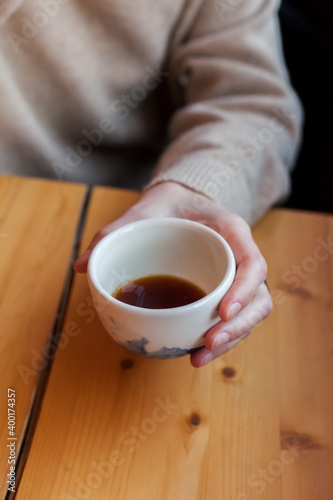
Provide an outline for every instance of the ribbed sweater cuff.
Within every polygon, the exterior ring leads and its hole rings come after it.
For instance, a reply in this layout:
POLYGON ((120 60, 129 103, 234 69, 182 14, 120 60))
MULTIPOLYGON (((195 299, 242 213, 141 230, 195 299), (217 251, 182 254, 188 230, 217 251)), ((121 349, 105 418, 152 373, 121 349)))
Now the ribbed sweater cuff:
POLYGON ((179 183, 214 200, 221 206, 241 216, 249 223, 253 222, 251 214, 251 206, 248 186, 240 164, 236 161, 226 158, 222 161, 216 158, 213 154, 210 156, 196 152, 185 156, 168 168, 163 168, 163 164, 157 167, 156 174, 146 188, 147 189, 156 185, 162 182, 171 181, 179 183))

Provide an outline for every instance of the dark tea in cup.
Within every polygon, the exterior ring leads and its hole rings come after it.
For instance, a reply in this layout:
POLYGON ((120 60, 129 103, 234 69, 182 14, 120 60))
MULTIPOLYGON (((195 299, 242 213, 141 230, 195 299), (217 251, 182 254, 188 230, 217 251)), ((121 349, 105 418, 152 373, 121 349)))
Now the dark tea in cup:
POLYGON ((199 287, 187 280, 175 276, 165 275, 153 275, 136 279, 116 289, 112 296, 124 303, 138 307, 153 309, 164 309, 184 306, 203 298, 206 294, 199 287))

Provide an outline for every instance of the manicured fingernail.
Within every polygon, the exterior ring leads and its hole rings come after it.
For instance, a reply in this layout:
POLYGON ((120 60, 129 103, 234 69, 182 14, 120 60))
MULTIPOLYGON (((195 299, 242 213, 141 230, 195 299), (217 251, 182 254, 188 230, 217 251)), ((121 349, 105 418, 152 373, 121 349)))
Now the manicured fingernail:
POLYGON ((219 332, 215 337, 212 346, 212 350, 216 349, 218 347, 227 343, 230 339, 230 335, 226 332, 219 332))
POLYGON ((229 308, 227 314, 227 321, 228 321, 238 314, 240 312, 241 308, 241 306, 239 302, 234 302, 229 308))

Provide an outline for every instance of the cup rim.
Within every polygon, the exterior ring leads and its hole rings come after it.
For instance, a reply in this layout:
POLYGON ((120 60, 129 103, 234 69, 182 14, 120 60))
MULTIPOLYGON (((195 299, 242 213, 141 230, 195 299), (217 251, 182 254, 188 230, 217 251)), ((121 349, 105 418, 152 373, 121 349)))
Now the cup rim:
POLYGON ((114 230, 100 240, 94 248, 89 259, 87 273, 88 279, 97 292, 106 299, 107 303, 113 304, 129 312, 138 312, 142 315, 159 315, 167 316, 179 314, 203 307, 209 302, 219 296, 222 289, 226 287, 226 293, 231 286, 235 276, 236 270, 235 258, 229 245, 223 237, 216 231, 202 223, 195 221, 173 217, 157 217, 159 218, 144 219, 132 222, 122 226, 114 230), (204 232, 217 241, 223 248, 227 256, 227 264, 225 273, 223 278, 215 288, 205 296, 198 300, 182 306, 156 309, 152 308, 145 308, 127 304, 117 299, 110 294, 101 286, 97 277, 96 261, 104 246, 108 245, 109 241, 119 236, 119 234, 133 230, 133 227, 155 225, 159 226, 162 224, 192 227, 204 232))

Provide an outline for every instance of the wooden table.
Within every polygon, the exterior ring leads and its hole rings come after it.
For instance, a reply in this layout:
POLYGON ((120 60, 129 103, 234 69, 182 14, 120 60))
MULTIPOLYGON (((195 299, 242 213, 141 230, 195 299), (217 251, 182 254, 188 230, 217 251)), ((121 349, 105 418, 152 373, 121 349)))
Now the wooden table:
POLYGON ((194 369, 187 358, 163 361, 145 359, 130 353, 114 343, 101 326, 93 309, 85 275, 72 276, 72 264, 80 242, 79 252, 86 247, 95 231, 118 216, 138 198, 135 192, 96 187, 88 199, 86 186, 3 176, 0 181, 0 315, 1 451, 0 455, 1 499, 14 498, 14 493, 7 492, 8 480, 12 478, 17 500, 188 500, 332 500, 333 494, 333 216, 277 209, 270 212, 254 229, 254 236, 269 265, 268 281, 275 305, 272 315, 255 329, 251 336, 221 358, 200 369, 194 369), (12 423, 15 415, 15 430, 8 429, 8 409, 12 423), (10 477, 10 458, 15 461, 16 471, 10 477), (8 387, 11 401, 8 407, 8 387))

